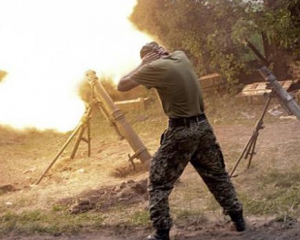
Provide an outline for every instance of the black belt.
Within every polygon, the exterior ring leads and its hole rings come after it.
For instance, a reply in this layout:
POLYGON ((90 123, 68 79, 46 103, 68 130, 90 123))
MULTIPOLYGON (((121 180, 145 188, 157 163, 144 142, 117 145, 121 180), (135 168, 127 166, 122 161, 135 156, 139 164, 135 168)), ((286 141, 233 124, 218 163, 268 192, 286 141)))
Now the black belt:
POLYGON ((197 123, 207 119, 204 113, 203 113, 197 116, 188 117, 176 118, 169 118, 169 127, 176 127, 185 126, 189 127, 192 123, 197 123))

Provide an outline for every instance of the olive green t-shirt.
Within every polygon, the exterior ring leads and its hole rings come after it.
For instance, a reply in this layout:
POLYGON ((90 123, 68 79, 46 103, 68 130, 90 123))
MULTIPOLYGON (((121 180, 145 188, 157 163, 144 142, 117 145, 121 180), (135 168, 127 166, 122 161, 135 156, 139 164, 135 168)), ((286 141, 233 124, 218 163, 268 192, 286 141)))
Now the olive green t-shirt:
POLYGON ((148 88, 156 88, 161 101, 163 109, 166 115, 172 118, 195 116, 201 114, 204 110, 202 95, 197 76, 191 63, 183 51, 177 51, 143 66, 131 77, 131 79, 148 88))

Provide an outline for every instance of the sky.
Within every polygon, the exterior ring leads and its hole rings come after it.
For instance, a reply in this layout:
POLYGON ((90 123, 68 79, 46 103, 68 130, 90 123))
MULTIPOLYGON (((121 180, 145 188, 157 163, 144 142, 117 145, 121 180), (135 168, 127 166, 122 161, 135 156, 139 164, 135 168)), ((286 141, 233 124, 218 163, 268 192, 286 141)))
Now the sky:
POLYGON ((145 42, 150 41, 150 37, 136 30, 127 19, 137 1, 135 0, 0 0, 0 70, 9 72, 0 84, 0 125, 8 125, 17 129, 36 128, 41 130, 50 129, 55 129, 59 131, 68 131, 75 128, 84 112, 84 104, 77 94, 79 82, 83 80, 86 70, 95 70, 99 78, 103 75, 112 77, 116 83, 121 76, 129 71, 139 63, 139 50, 145 42))

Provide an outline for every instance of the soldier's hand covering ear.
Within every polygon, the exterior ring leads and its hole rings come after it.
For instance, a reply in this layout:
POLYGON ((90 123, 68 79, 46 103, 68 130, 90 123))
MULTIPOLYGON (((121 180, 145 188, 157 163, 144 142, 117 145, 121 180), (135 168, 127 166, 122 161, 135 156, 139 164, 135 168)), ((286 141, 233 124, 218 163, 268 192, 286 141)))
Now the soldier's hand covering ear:
POLYGON ((146 54, 142 59, 142 65, 144 65, 160 58, 160 54, 156 52, 150 52, 146 54))

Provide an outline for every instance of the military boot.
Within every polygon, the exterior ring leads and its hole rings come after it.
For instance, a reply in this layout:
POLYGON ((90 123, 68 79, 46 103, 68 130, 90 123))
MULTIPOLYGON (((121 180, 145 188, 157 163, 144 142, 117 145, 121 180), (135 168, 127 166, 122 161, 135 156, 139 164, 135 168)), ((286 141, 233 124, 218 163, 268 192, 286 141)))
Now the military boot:
POLYGON ((246 229, 246 225, 243 217, 243 211, 237 211, 239 212, 235 212, 229 213, 229 215, 231 219, 235 226, 236 230, 240 232, 245 230, 246 229))
POLYGON ((167 229, 159 229, 153 234, 148 236, 147 239, 148 240, 170 240, 169 235, 169 231, 171 230, 167 229))

